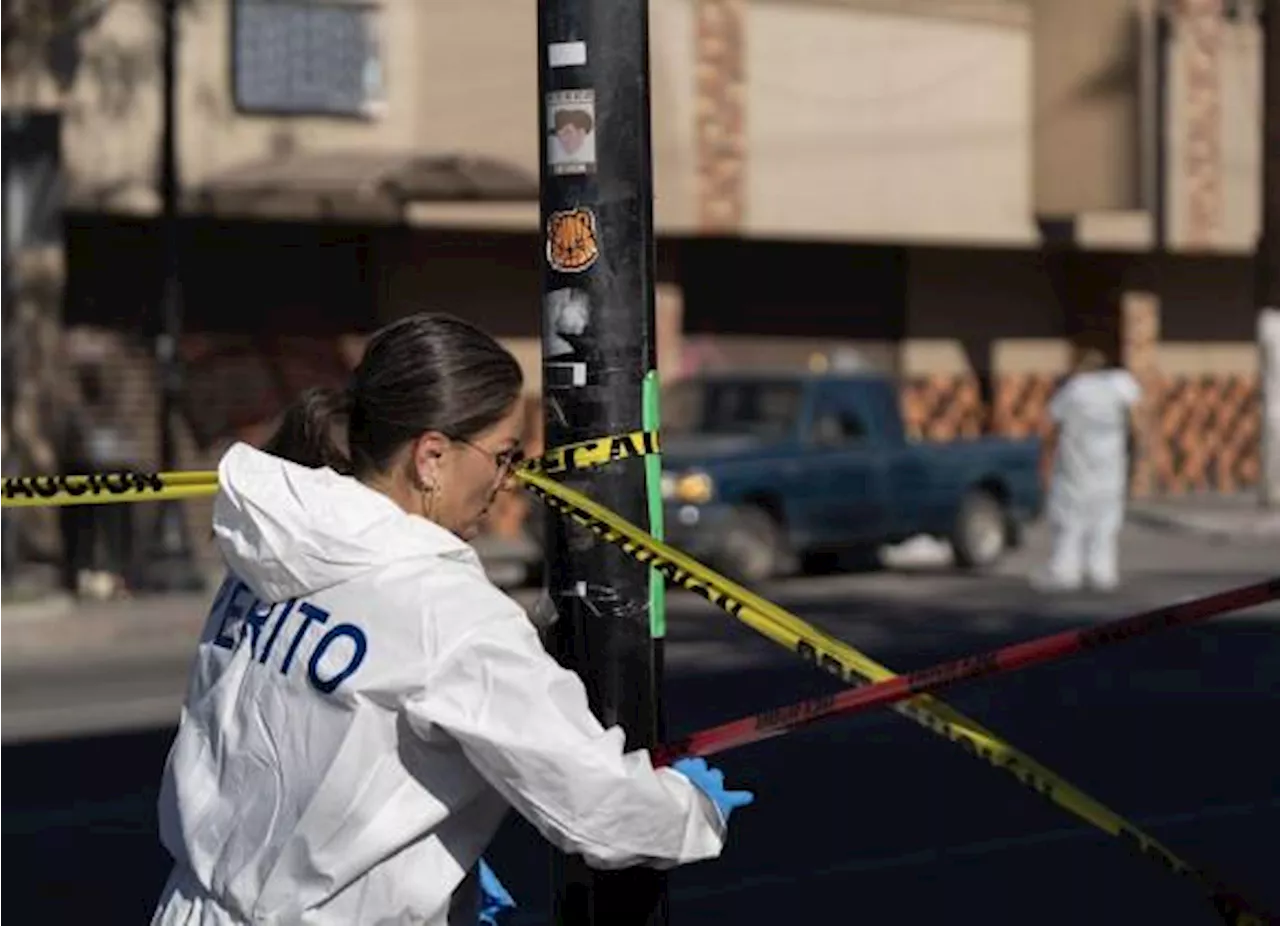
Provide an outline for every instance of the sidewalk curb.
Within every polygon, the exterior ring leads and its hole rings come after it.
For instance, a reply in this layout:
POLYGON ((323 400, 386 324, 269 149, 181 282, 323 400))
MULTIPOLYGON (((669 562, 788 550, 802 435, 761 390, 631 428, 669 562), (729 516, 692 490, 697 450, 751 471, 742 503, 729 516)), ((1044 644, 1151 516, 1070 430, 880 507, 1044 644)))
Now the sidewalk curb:
POLYGON ((1215 524, 1205 519, 1167 514, 1152 510, 1130 509, 1127 513, 1127 518, 1131 523, 1166 531, 1234 543, 1246 543, 1264 539, 1280 539, 1280 513, 1258 517, 1250 522, 1235 525, 1215 524))
POLYGON ((114 640, 103 643, 89 644, 51 642, 43 645, 24 645, 6 650, 2 669, 16 679, 31 674, 72 672, 90 668, 136 666, 140 668, 153 666, 159 662, 189 661, 195 654, 199 641, 199 627, 185 634, 179 630, 148 638, 139 644, 129 645, 114 640))
POLYGON ((104 663, 192 650, 207 616, 208 602, 204 594, 173 594, 105 601, 77 601, 70 596, 51 596, 41 601, 3 607, 4 636, 3 661, 5 671, 22 671, 51 665, 104 663))
POLYGON ((0 613, 5 623, 19 622, 25 624, 52 620, 67 617, 77 608, 75 600, 72 595, 59 593, 42 596, 30 601, 16 601, 0 603, 0 613))

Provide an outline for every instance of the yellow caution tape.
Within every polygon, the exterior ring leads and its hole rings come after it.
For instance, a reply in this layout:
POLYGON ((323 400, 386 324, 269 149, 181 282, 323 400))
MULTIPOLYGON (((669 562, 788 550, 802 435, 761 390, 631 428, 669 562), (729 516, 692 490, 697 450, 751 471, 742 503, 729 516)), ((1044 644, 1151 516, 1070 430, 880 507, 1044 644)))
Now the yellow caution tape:
MULTIPOLYGON (((847 644, 827 634, 655 538, 603 506, 541 474, 530 471, 519 474, 531 490, 547 504, 663 575, 668 581, 702 597, 761 634, 852 685, 895 678, 896 674, 847 644)), ((1181 859, 1159 841, 988 730, 932 696, 924 695, 893 705, 893 709, 1013 777, 1067 811, 1115 837, 1173 873, 1192 878, 1210 891, 1218 911, 1234 926, 1263 926, 1269 919, 1250 913, 1248 904, 1213 877, 1181 859)))
POLYGON ((203 497, 214 494, 217 487, 217 472, 154 473, 131 471, 86 475, 25 476, 4 478, 0 490, 0 503, 4 507, 41 507, 167 500, 203 497))
MULTIPOLYGON (((64 475, 4 478, 0 487, 0 501, 3 507, 41 507, 186 499, 212 496, 217 490, 217 471, 151 472, 126 471, 86 475, 64 475)), ((537 472, 558 475, 595 467, 617 460, 659 453, 659 438, 655 431, 636 431, 629 433, 589 440, 551 449, 541 456, 522 463, 516 472, 537 472)))
MULTIPOLYGON (((678 551, 585 496, 549 478, 621 460, 660 452, 657 432, 639 431, 560 446, 520 465, 515 474, 552 509, 561 512, 664 576, 668 581, 702 597, 765 636, 852 685, 887 680, 897 675, 853 648, 678 551)), ((1122 841, 1171 872, 1191 878, 1210 890, 1219 913, 1233 926, 1263 926, 1272 920, 1249 912, 1249 905, 1203 870, 1182 860, 1163 844, 1007 742, 934 697, 923 695, 892 706, 895 710, 1015 778, 1069 812, 1122 841)), ((180 499, 210 496, 217 491, 217 472, 210 471, 157 473, 131 472, 76 476, 10 477, 2 480, 2 507, 36 507, 180 499)))
POLYGON ((658 432, 653 431, 636 431, 631 433, 580 442, 548 450, 540 457, 528 461, 517 470, 522 477, 527 473, 540 473, 548 475, 557 475, 592 468, 622 459, 646 456, 660 452, 658 432))

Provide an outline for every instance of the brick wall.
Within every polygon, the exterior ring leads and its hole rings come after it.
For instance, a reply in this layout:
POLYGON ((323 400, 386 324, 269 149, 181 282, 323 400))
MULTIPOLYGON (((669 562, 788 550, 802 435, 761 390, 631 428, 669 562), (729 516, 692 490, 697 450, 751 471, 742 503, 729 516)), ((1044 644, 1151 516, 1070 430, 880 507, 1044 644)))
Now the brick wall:
MULTIPOLYGON (((1261 417, 1261 394, 1258 376, 1249 374, 1168 375, 1148 374, 1145 379, 1153 421, 1149 485, 1151 494, 1176 495, 1194 491, 1239 491, 1256 485, 1260 473, 1259 440, 1261 417)), ((909 378, 903 384, 903 413, 909 435, 920 440, 946 440, 987 435, 1022 437, 1042 435, 1047 425, 1045 409, 1058 379, 1041 373, 995 376, 992 403, 984 402, 978 378, 968 374, 909 378)))

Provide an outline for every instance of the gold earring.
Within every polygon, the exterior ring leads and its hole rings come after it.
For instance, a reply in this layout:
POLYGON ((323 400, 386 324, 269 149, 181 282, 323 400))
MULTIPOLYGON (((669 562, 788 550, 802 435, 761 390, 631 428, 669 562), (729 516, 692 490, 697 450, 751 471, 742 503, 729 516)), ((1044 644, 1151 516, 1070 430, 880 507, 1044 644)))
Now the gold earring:
POLYGON ((434 512, 436 504, 436 485, 424 482, 421 491, 423 498, 423 507, 424 515, 429 519, 434 520, 434 512))

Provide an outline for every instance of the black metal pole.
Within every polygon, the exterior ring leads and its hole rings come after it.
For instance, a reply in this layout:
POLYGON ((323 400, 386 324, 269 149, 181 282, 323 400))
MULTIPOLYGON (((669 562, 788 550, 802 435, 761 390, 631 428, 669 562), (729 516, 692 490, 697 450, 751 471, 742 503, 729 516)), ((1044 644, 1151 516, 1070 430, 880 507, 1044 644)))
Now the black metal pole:
POLYGON ((0 112, 0 364, 4 370, 4 377, 0 379, 0 426, 4 427, 6 451, 13 453, 13 405, 17 384, 15 380, 13 340, 14 336, 13 285, 13 241, 10 241, 9 226, 12 221, 9 214, 9 176, 13 161, 13 146, 12 115, 0 112))
POLYGON ((1262 162, 1262 222, 1257 254, 1257 293, 1259 306, 1280 308, 1280 5, 1274 0, 1268 0, 1261 7, 1261 19, 1263 30, 1263 68, 1262 109, 1263 131, 1262 162))
POLYGON ((1255 259, 1256 301, 1262 365, 1262 413, 1260 503, 1265 507, 1280 507, 1280 0, 1266 0, 1261 9, 1263 61, 1262 99, 1262 215, 1255 259))
MULTIPOLYGON (((646 417, 646 391, 656 387, 656 370, 647 0, 540 0, 538 33, 541 188, 545 441, 550 446, 638 429, 657 416, 651 406, 646 417)), ((628 749, 657 745, 662 732, 660 587, 651 592, 650 573, 613 546, 599 543, 586 530, 550 517, 546 536, 548 588, 560 616, 547 641, 555 657, 582 676, 593 710, 606 726, 619 725, 626 731, 628 749)), ((656 926, 667 920, 666 875, 649 867, 606 872, 591 871, 580 858, 553 853, 553 920, 574 926, 656 926)), ((632 458, 565 480, 635 523, 649 526, 654 478, 644 459, 632 458)))
MULTIPOLYGON (((17 393, 20 383, 20 334, 17 323, 17 299, 20 291, 16 277, 16 262, 13 258, 19 231, 24 226, 12 194, 17 171, 12 145, 17 136, 16 126, 20 117, 7 111, 3 114, 4 130, 2 197, 3 226, 0 230, 3 252, 3 265, 0 279, 3 295, 0 347, 3 357, 3 412, 8 433, 6 437, 1 467, 5 476, 18 475, 20 471, 12 432, 17 393)), ((17 527, 12 512, 4 512, 0 517, 0 581, 6 587, 13 585, 18 563, 18 540, 17 527)))
MULTIPOLYGON (((178 344, 183 330, 178 204, 180 181, 177 148, 177 92, 178 0, 162 0, 162 119, 159 180, 161 203, 160 235, 162 251, 162 281, 159 324, 155 342, 155 354, 160 382, 158 422, 160 471, 171 471, 177 468, 176 440, 172 430, 183 386, 178 344)), ((147 584, 154 589, 199 590, 204 583, 195 565, 189 541, 185 510, 182 502, 170 501, 159 503, 147 565, 147 584)))
POLYGON ((177 150, 177 0, 163 0, 163 80, 162 125, 159 180, 162 206, 162 285, 160 311, 161 322, 157 340, 156 353, 162 383, 159 427, 160 441, 160 469, 169 470, 176 468, 176 448, 172 430, 176 381, 177 341, 181 334, 180 245, 178 241, 178 199, 180 184, 177 150))
POLYGON ((1169 90, 1170 44, 1172 39, 1171 12, 1163 0, 1157 0, 1154 11, 1154 47, 1153 152, 1153 185, 1154 199, 1149 207, 1152 211, 1152 233, 1154 249, 1157 254, 1162 254, 1168 249, 1169 120, 1169 90))

